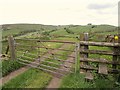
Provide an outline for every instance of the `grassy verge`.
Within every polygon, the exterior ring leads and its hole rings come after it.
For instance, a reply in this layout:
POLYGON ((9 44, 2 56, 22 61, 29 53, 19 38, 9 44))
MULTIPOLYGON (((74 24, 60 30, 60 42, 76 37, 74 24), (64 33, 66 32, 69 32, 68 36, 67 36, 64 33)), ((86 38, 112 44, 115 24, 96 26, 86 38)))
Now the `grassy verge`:
POLYGON ((11 60, 6 60, 8 61, 2 61, 2 76, 6 76, 7 75, 13 71, 14 71, 24 66, 25 65, 23 65, 19 63, 14 60, 15 61, 11 60))
POLYGON ((68 75, 63 78, 62 79, 61 84, 59 88, 89 88, 90 86, 90 84, 83 81, 86 81, 84 79, 84 75, 78 73, 76 74, 72 74, 68 75))
POLYGON ((108 90, 108 88, 117 88, 119 90, 120 86, 116 86, 115 83, 111 78, 112 77, 106 76, 108 77, 96 76, 96 77, 93 82, 89 82, 85 81, 84 76, 85 78, 85 75, 78 73, 76 74, 70 74, 62 78, 60 87, 59 88, 59 89, 66 88, 95 88, 99 90, 101 88, 105 88, 103 89, 108 90))
POLYGON ((52 77, 52 76, 39 70, 35 69, 29 69, 29 70, 18 76, 11 80, 2 87, 5 88, 43 88, 48 84, 52 77))

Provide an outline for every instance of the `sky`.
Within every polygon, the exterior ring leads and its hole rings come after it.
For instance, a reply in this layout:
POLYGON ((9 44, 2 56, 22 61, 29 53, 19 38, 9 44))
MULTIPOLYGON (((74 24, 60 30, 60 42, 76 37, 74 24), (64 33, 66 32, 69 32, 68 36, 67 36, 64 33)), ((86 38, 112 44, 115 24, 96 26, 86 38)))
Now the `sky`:
POLYGON ((118 26, 118 4, 119 0, 0 0, 0 12, 1 10, 0 17, 0 24, 4 24, 23 23, 32 23, 37 24, 56 25, 67 25, 71 24, 80 25, 85 25, 89 23, 96 24, 106 24, 118 26))

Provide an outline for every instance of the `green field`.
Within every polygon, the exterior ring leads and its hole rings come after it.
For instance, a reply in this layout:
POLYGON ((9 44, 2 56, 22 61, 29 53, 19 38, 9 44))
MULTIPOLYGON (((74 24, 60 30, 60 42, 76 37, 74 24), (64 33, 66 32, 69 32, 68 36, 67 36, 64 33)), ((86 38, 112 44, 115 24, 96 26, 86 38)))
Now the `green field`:
MULTIPOLYGON (((90 33, 94 33, 94 35, 98 34, 99 33, 103 35, 110 34, 116 34, 118 33, 117 28, 117 27, 109 25, 83 25, 85 26, 77 25, 70 25, 54 26, 50 25, 34 24, 5 24, 7 25, 3 25, 2 30, 2 37, 5 38, 9 35, 11 34, 15 36, 25 35, 31 33, 38 32, 36 33, 44 34, 50 36, 66 36, 66 35, 71 37, 73 36, 80 35, 80 33, 84 33, 86 32, 92 34, 90 33), (66 31, 66 29, 70 31, 70 32, 74 32, 72 33, 70 33, 66 31)), ((28 37, 32 35, 27 35, 28 37)))

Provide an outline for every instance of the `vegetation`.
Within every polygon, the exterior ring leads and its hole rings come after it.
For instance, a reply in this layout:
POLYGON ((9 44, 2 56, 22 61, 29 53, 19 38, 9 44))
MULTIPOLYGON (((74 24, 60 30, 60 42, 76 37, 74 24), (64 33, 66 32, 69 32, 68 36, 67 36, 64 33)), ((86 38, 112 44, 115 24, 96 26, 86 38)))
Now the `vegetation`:
POLYGON ((45 87, 49 82, 51 80, 52 76, 39 70, 35 69, 29 69, 29 70, 18 76, 11 80, 3 86, 3 90, 5 88, 45 88, 45 87))
POLYGON ((76 74, 71 74, 66 76, 62 79, 61 84, 59 88, 62 88, 60 89, 65 88, 88 88, 92 86, 88 83, 86 81, 85 83, 84 75, 78 73, 76 74))
POLYGON ((105 77, 101 76, 96 76, 93 82, 87 82, 85 79, 85 75, 83 74, 78 73, 76 74, 70 74, 62 78, 61 84, 59 88, 59 89, 66 88, 95 88, 99 90, 100 88, 104 88, 104 90, 108 90, 108 88, 116 88, 116 89, 120 88, 120 85, 115 85, 115 81, 109 76, 105 77))
POLYGON ((3 61, 2 62, 2 76, 6 76, 7 75, 11 72, 16 70, 24 66, 24 65, 21 64, 14 60, 15 61, 11 60, 5 60, 3 61))
POLYGON ((5 38, 9 35, 11 34, 14 35, 20 36, 21 33, 24 32, 27 34, 27 33, 39 31, 48 30, 52 30, 56 28, 56 26, 54 26, 48 25, 48 26, 40 24, 4 24, 6 25, 2 25, 2 30, 3 30, 2 34, 3 32, 2 37, 5 38))

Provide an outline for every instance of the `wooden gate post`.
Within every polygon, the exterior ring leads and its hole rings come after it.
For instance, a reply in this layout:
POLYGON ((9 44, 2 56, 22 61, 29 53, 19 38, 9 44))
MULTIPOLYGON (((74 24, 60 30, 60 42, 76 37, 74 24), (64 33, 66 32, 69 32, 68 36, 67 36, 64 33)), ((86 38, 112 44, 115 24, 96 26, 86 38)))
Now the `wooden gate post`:
MULTIPOLYGON (((85 33, 80 35, 80 40, 83 41, 88 41, 89 39, 88 33, 85 33)), ((80 52, 80 57, 84 58, 88 58, 88 53, 82 54, 80 52)), ((88 50, 88 45, 81 46, 80 44, 80 49, 88 50)), ((84 65, 88 64, 88 62, 83 62, 85 63, 82 62, 79 64, 84 65)), ((87 71, 84 70, 82 68, 80 72, 83 73, 87 71)))
POLYGON ((13 36, 8 36, 8 41, 10 53, 11 60, 15 60, 16 59, 15 50, 15 46, 13 36))

